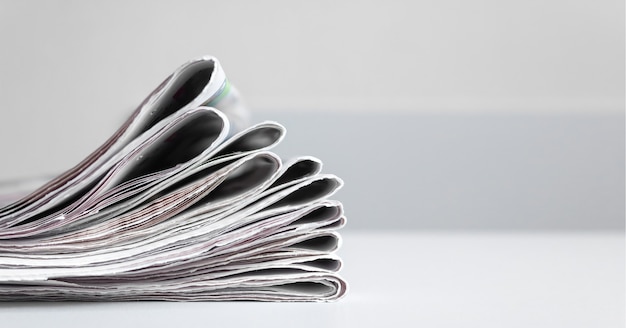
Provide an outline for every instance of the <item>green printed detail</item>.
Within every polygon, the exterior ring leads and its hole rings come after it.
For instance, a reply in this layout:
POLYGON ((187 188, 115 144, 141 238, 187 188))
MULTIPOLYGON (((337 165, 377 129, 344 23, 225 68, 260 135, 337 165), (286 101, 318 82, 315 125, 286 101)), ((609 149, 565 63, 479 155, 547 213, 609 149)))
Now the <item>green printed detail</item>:
POLYGON ((207 103, 207 106, 212 106, 216 104, 220 101, 229 93, 231 89, 231 85, 229 81, 227 80, 226 80, 223 87, 222 86, 222 90, 217 97, 207 103))

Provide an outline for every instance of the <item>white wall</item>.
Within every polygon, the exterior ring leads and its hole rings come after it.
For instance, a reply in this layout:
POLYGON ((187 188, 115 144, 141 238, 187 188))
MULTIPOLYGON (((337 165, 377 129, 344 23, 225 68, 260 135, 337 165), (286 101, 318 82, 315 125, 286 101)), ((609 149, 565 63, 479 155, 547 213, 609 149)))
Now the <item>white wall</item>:
MULTIPOLYGON (((109 136, 143 98, 184 60, 210 53, 220 58, 231 81, 239 88, 259 120, 284 115, 295 124, 310 124, 293 114, 344 115, 366 115, 359 128, 345 130, 369 136, 367 127, 377 121, 376 115, 399 115, 394 119, 419 122, 415 115, 487 115, 485 120, 464 130, 475 135, 458 136, 458 149, 466 149, 461 140, 492 140, 494 149, 504 148, 503 140, 525 140, 526 129, 512 128, 523 135, 491 135, 483 139, 481 129, 495 117, 507 116, 509 126, 520 127, 515 115, 565 118, 574 116, 605 117, 603 123, 585 127, 587 135, 570 138, 566 133, 577 133, 577 124, 560 131, 558 122, 543 130, 559 149, 536 148, 546 139, 540 135, 532 136, 537 144, 517 145, 531 150, 526 155, 554 156, 534 176, 517 175, 516 182, 542 181, 562 166, 576 165, 561 179, 571 185, 580 181, 595 201, 580 205, 590 212, 604 200, 601 192, 623 190, 623 140, 614 140, 625 133, 611 121, 623 121, 624 99, 624 1, 604 0, 548 0, 308 1, 203 1, 0 1, 0 179, 59 172, 76 163, 109 136), (596 159, 589 159, 577 149, 599 149, 596 159), (597 180, 593 174, 579 181, 579 172, 605 174, 597 180), (597 126, 612 126, 605 134, 593 132, 597 126), (609 161, 611 170, 595 164, 609 161), (585 144, 567 144, 572 139, 585 144)), ((623 203, 619 204, 620 194, 611 193, 611 220, 603 227, 623 226, 623 203)), ((331 168, 349 169, 352 163, 333 164, 333 160, 351 158, 344 155, 323 158, 331 168)), ((421 144, 445 153, 445 142, 420 140, 421 144)), ((560 216, 559 209, 575 198, 565 197, 550 207, 560 216)), ((523 161, 501 169, 507 173, 527 167, 523 161)), ((434 127, 432 137, 455 126, 444 122, 441 128, 434 127)), ((389 144, 386 153, 394 155, 404 147, 389 144)), ((357 194, 345 195, 357 207, 360 201, 357 194)), ((303 152, 308 152, 301 140, 291 140, 303 152)), ((402 134, 405 139, 417 138, 417 134, 402 134)), ((551 185, 548 190, 560 191, 561 185, 551 185)), ((368 186, 364 180, 352 185, 368 186)), ((418 153, 404 159, 420 158, 418 153)), ((576 199, 586 199, 584 191, 576 199)), ((479 193, 469 197, 489 197, 479 193)), ((482 158, 469 158, 479 164, 482 158)), ((335 131, 334 139, 344 135, 335 131)), ((392 125, 385 133, 394 133, 392 125)))
POLYGON ((0 0, 0 78, 2 105, 25 111, 28 102, 67 105, 67 111, 86 111, 77 107, 94 98, 99 98, 96 109, 122 115, 180 63, 198 55, 213 54, 221 58, 231 79, 238 85, 254 108, 277 110, 391 110, 414 111, 434 110, 473 111, 554 111, 621 110, 624 103, 624 2, 615 0, 546 0, 504 1, 500 0, 348 1, 20 1, 0 0))

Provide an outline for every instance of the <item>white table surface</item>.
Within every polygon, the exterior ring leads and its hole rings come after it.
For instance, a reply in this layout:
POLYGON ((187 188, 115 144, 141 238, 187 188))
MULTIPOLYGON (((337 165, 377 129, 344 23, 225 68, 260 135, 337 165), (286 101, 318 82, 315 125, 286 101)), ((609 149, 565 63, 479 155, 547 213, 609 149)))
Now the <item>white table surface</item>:
POLYGON ((509 233, 487 232, 481 233, 419 232, 346 232, 340 254, 346 263, 341 273, 350 283, 348 295, 336 303, 299 303, 295 304, 240 302, 210 303, 125 302, 121 303, 0 303, 0 327, 223 327, 227 326, 258 327, 553 327, 591 327, 598 328, 625 327, 625 262, 624 235, 618 232, 568 233, 509 233))

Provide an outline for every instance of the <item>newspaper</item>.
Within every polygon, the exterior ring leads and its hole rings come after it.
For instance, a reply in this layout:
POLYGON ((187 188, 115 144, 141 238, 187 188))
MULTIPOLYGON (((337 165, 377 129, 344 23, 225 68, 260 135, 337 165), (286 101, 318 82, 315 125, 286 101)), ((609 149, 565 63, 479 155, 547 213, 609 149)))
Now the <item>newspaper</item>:
POLYGON ((26 193, 37 181, 0 183, 0 200, 6 203, 0 210, 0 300, 78 300, 101 301, 150 300, 200 301, 215 300, 304 301, 329 301, 338 299, 346 293, 346 282, 338 275, 342 262, 335 253, 342 241, 337 231, 346 223, 341 202, 329 199, 344 183, 337 176, 321 173, 322 161, 306 156, 285 161, 269 150, 283 139, 286 129, 274 121, 248 126, 247 110, 236 90, 227 79, 217 59, 203 57, 184 64, 152 92, 108 140, 80 163, 31 192, 26 193))

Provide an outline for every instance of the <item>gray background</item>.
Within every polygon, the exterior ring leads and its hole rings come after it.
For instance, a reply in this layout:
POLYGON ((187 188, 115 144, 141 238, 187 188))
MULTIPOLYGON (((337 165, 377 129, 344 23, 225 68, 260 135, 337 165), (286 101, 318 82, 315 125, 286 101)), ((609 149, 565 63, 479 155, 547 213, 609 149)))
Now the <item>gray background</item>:
POLYGON ((261 1, 0 1, 0 150, 0 179, 57 173, 76 163, 108 137, 138 103, 176 67, 191 58, 210 53, 220 58, 229 78, 240 89, 258 121, 272 118, 284 124, 290 132, 277 152, 282 155, 309 154, 322 158, 328 171, 343 177, 347 186, 336 196, 345 203, 350 222, 347 229, 601 229, 624 229, 624 1, 545 0, 541 1, 261 1))

